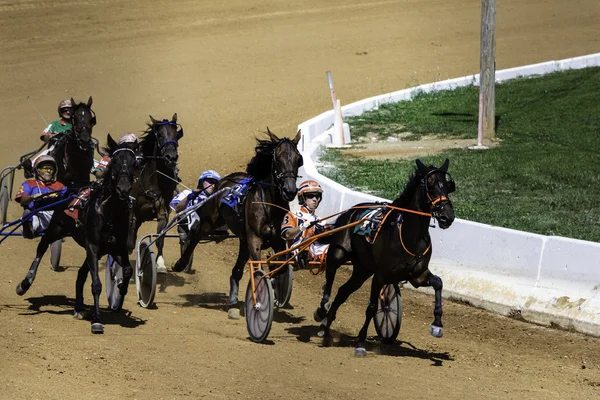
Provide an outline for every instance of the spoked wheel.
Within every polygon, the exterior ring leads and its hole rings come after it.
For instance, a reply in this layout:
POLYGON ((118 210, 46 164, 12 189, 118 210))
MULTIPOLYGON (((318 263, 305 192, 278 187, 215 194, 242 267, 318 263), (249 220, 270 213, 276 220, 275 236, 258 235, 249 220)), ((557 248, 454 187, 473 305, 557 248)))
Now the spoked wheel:
POLYGON ((107 299, 108 299, 109 308, 114 311, 119 310, 121 307, 123 302, 123 298, 120 293, 118 285, 123 282, 123 272, 122 267, 115 261, 111 255, 107 255, 106 262, 106 277, 105 282, 107 299))
POLYGON ((147 308, 153 304, 156 290, 157 278, 156 260, 154 252, 146 242, 140 243, 139 260, 136 260, 136 272, 135 274, 138 299, 140 306, 147 308))
POLYGON ((62 245, 62 239, 60 239, 53 242, 50 247, 50 256, 51 266, 52 270, 56 271, 59 268, 60 264, 62 245))
POLYGON ((275 301, 275 305, 278 307, 283 307, 288 304, 291 297, 293 284, 293 265, 286 265, 280 272, 276 274, 273 278, 275 285, 274 291, 275 301))
POLYGON ((378 309, 374 319, 375 328, 379 337, 384 344, 390 344, 395 341, 399 333, 401 327, 402 313, 402 300, 400 290, 397 284, 390 284, 384 286, 378 302, 378 309))
POLYGON ((265 276, 265 272, 261 270, 254 271, 254 282, 256 287, 255 291, 256 303, 254 303, 252 292, 252 281, 250 280, 247 288, 245 300, 247 329, 252 341, 259 343, 263 342, 267 337, 270 331, 273 322, 274 302, 274 295, 270 277, 260 278, 265 276))

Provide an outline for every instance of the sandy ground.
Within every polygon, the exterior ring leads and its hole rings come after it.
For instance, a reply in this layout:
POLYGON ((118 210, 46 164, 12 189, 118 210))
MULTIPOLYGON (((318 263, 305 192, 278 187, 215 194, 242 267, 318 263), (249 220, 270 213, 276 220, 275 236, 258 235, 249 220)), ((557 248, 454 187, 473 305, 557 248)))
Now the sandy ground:
MULTIPOLYGON (((344 103, 422 83, 474 73, 479 69, 479 0, 432 0, 285 1, 99 0, 66 0, 61 2, 15 0, 0 2, 0 126, 0 159, 3 165, 15 164, 19 155, 36 147, 44 123, 27 98, 40 110, 46 120, 54 119, 59 100, 72 96, 80 102, 93 95, 98 122, 93 134, 104 142, 106 132, 142 131, 149 114, 164 119, 177 112, 186 134, 180 147, 182 176, 186 184, 192 184, 201 170, 211 167, 225 173, 242 169, 253 153, 253 139, 268 127, 282 136, 292 136, 298 123, 328 109, 331 104, 324 71, 332 70, 338 96, 344 103)), ((399 341, 388 349, 371 340, 368 358, 354 359, 351 344, 362 322, 367 295, 362 289, 343 307, 336 322, 336 346, 323 349, 310 316, 318 302, 322 278, 299 272, 294 283, 293 308, 277 312, 269 341, 262 346, 248 341, 244 320, 228 321, 224 309, 229 273, 238 248, 234 239, 197 248, 195 276, 171 273, 160 280, 156 309, 140 309, 132 289, 121 314, 104 313, 105 335, 92 336, 89 323, 71 318, 77 269, 85 257, 70 239, 64 244, 63 273, 52 272, 45 261, 31 290, 22 299, 14 293, 15 284, 23 278, 34 254, 35 242, 13 237, 0 246, 0 399, 43 399, 316 398, 364 399, 370 398, 600 399, 600 340, 508 319, 450 301, 445 301, 445 336, 436 340, 427 334, 432 318, 432 297, 404 290, 404 319, 399 341)), ((599 52, 600 5, 597 0, 562 1, 558 0, 504 1, 497 6, 497 69, 599 52)), ((172 240, 166 251, 167 264, 175 261, 178 244, 172 240)), ((10 217, 19 215, 15 203, 10 217)))

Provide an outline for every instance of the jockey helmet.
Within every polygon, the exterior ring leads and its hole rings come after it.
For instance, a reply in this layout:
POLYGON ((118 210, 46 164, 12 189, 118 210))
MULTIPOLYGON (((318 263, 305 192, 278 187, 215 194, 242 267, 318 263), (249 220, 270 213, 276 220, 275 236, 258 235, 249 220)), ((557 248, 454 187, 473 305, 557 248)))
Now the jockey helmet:
POLYGON ((129 132, 122 135, 119 140, 119 144, 128 143, 134 143, 138 142, 138 136, 134 133, 129 132))
POLYGON ((313 180, 307 180, 300 183, 298 190, 298 201, 300 205, 304 205, 304 196, 308 193, 318 193, 322 195, 323 191, 321 185, 317 182, 313 180))
POLYGON ((48 155, 42 155, 35 160, 34 169, 36 178, 41 180, 45 182, 51 182, 56 180, 57 172, 57 164, 55 160, 52 156, 48 155), (51 179, 43 179, 42 175, 41 175, 40 171, 45 164, 52 168, 51 179))
POLYGON ((203 172, 202 173, 198 179, 198 188, 200 188, 202 184, 202 182, 206 180, 210 180, 219 181, 221 178, 219 174, 216 171, 212 170, 207 170, 203 172))
POLYGON ((58 107, 58 111, 59 117, 66 119, 70 119, 71 117, 72 103, 70 99, 66 99, 66 100, 61 101, 58 107), (68 116, 63 115, 68 112, 68 116))

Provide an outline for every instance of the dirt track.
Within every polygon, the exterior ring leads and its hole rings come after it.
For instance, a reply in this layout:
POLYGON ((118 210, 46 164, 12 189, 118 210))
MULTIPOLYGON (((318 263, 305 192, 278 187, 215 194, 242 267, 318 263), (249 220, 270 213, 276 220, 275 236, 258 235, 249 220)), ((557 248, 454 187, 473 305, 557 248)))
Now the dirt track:
MULTIPOLYGON (((71 96, 81 102, 92 94, 98 122, 93 134, 104 142, 106 132, 141 131, 149 114, 164 119, 177 112, 186 134, 180 149, 184 183, 192 184, 200 171, 210 167, 226 173, 242 169, 252 153, 254 138, 268 126, 279 135, 293 136, 297 124, 331 107, 324 71, 332 70, 337 93, 344 103, 418 84, 477 72, 479 63, 479 0, 338 1, 250 2, 238 0, 225 2, 138 0, 0 1, 0 63, 2 94, 0 101, 0 159, 5 166, 36 146, 44 123, 26 99, 27 95, 48 119, 55 119, 58 101, 71 96)), ((367 294, 360 292, 341 310, 336 324, 337 346, 322 349, 311 314, 318 301, 322 278, 299 272, 294 283, 293 308, 277 313, 269 344, 257 345, 248 341, 244 320, 228 321, 224 309, 229 273, 237 251, 236 241, 205 245, 197 250, 195 275, 171 274, 161 280, 155 310, 145 310, 136 305, 133 285, 123 314, 104 313, 105 335, 91 336, 89 323, 71 318, 77 268, 85 257, 70 239, 65 244, 62 273, 51 272, 45 262, 32 289, 22 299, 14 293, 15 284, 24 276, 34 254, 35 242, 12 238, 0 246, 0 399, 214 398, 422 398, 585 399, 600 398, 600 340, 519 322, 446 301, 444 310, 445 336, 437 341, 427 333, 432 319, 432 298, 404 290, 404 320, 399 342, 379 356, 380 346, 372 340, 367 359, 352 358, 352 339, 362 323, 367 294)), ((600 17, 598 0, 525 2, 509 0, 498 5, 497 69, 600 52, 597 23, 600 17)), ((172 241, 166 255, 168 264, 174 263, 178 246, 172 241)), ((19 215, 15 202, 11 217, 19 215)))

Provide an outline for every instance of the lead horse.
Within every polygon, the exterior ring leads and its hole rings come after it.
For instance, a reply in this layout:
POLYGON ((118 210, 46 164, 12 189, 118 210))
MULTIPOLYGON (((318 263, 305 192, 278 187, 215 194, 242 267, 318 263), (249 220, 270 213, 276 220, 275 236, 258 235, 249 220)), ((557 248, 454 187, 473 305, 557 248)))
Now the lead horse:
MULTIPOLYGON (((131 193, 136 200, 128 240, 128 246, 130 253, 135 248, 138 230, 143 222, 157 219, 157 233, 161 232, 167 224, 170 211, 169 204, 173 197, 179 180, 177 167, 178 155, 178 142, 183 136, 183 130, 177 122, 176 112, 171 119, 157 120, 150 116, 151 122, 140 141, 142 160, 138 167, 137 178, 131 193)), ((156 240, 158 272, 166 272, 163 256, 164 236, 156 240)))
POLYGON ((119 145, 108 135, 106 151, 111 155, 111 161, 101 184, 95 184, 85 207, 79 211, 78 221, 64 213, 67 202, 54 210, 49 226, 37 247, 36 256, 24 280, 17 285, 16 292, 21 296, 25 294, 34 281, 40 261, 50 244, 69 235, 81 246, 86 249, 86 258, 78 273, 76 287, 75 317, 82 318, 84 309, 83 296, 83 288, 88 272, 92 275, 92 292, 94 299, 94 311, 92 319, 92 333, 103 333, 103 326, 100 320, 99 297, 102 287, 98 274, 98 259, 108 253, 123 267, 123 280, 119 288, 123 300, 128 290, 128 284, 133 272, 129 261, 126 243, 128 232, 131 201, 129 195, 134 179, 136 160, 134 145, 127 143, 119 145))
POLYGON ((287 245, 281 236, 281 223, 289 207, 289 202, 293 200, 297 192, 296 183, 299 167, 303 164, 302 156, 296 147, 302 135, 299 130, 294 139, 279 138, 267 128, 268 141, 257 139, 256 153, 247 166, 246 173, 239 172, 228 175, 220 180, 216 188, 217 194, 208 199, 198 211, 200 222, 189 234, 183 254, 173 267, 173 271, 182 271, 186 266, 198 242, 215 229, 225 224, 239 239, 239 247, 238 256, 230 277, 229 309, 228 315, 231 320, 239 318, 238 300, 239 282, 243 274, 243 270, 248 259, 260 260, 261 250, 271 248, 276 252, 283 251, 287 245), (244 180, 250 180, 247 192, 242 198, 243 202, 237 211, 222 202, 223 198, 230 194, 230 190, 244 180))
MULTIPOLYGON (((432 253, 431 239, 428 231, 431 215, 436 219, 440 228, 447 229, 453 222, 455 218, 453 207, 448 195, 455 190, 455 185, 448 172, 449 161, 447 158, 441 167, 425 166, 420 160, 416 160, 416 168, 399 197, 391 204, 390 213, 382 224, 374 241, 370 243, 365 236, 360 235, 353 230, 345 230, 332 235, 326 261, 326 281, 320 306, 315 312, 315 320, 321 323, 320 336, 324 336, 324 342, 327 346, 331 340, 330 327, 335 318, 338 309, 352 293, 359 289, 368 278, 373 276, 371 287, 369 304, 366 311, 366 319, 359 333, 355 353, 356 357, 366 355, 364 344, 370 322, 377 312, 379 296, 384 285, 408 281, 416 288, 423 286, 432 286, 435 292, 434 320, 429 332, 436 337, 442 337, 442 280, 428 269, 432 253), (329 309, 329 300, 337 269, 347 261, 351 261, 353 266, 352 274, 348 281, 340 287, 334 300, 329 309)), ((340 215, 336 221, 336 228, 361 219, 367 209, 385 207, 379 203, 365 203, 356 206, 340 215)))

